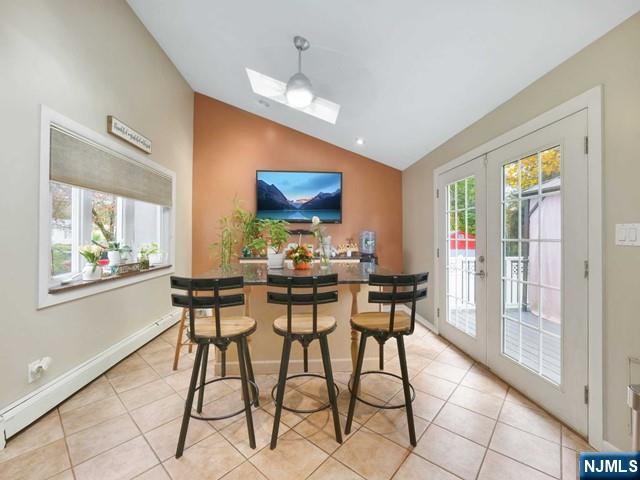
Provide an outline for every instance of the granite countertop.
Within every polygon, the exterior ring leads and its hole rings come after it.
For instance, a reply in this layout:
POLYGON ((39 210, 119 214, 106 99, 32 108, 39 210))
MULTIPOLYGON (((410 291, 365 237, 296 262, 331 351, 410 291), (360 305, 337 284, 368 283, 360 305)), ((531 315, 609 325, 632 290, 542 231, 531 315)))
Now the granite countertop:
MULTIPOLYGON (((360 259, 361 255, 359 252, 353 252, 351 257, 349 257, 345 254, 341 254, 331 257, 331 260, 343 260, 354 259, 352 260, 360 259)), ((254 255, 250 256, 240 256, 238 260, 262 260, 266 261, 268 257, 264 256, 259 256, 254 255)), ((314 254, 314 260, 318 260, 320 257, 314 254)))
POLYGON ((327 267, 323 268, 318 264, 313 264, 311 268, 307 270, 294 270, 285 268, 281 269, 268 269, 266 264, 248 263, 250 264, 233 264, 226 267, 216 268, 195 276, 197 278, 225 278, 237 276, 243 276, 246 285, 264 285, 267 281, 267 274, 302 276, 320 275, 334 273, 338 273, 338 284, 363 284, 368 283, 370 273, 388 274, 399 273, 385 267, 371 263, 345 264, 331 264, 327 267))

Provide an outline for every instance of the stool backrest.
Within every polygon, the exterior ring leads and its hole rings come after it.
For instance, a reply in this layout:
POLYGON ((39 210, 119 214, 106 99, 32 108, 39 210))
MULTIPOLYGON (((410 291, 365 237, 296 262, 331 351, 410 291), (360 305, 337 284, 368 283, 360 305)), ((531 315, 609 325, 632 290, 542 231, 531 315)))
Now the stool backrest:
POLYGON ((286 288, 286 292, 281 292, 267 291, 267 298, 268 303, 287 305, 287 332, 291 334, 292 324, 293 306, 312 306, 312 322, 313 334, 317 333, 317 317, 318 305, 323 304, 333 303, 338 301, 338 294, 337 290, 332 290, 319 292, 318 289, 328 287, 337 286, 338 282, 338 274, 317 275, 301 277, 269 274, 267 278, 267 282, 268 286, 286 288), (301 289, 306 290, 311 289, 311 293, 294 293, 301 289))
POLYGON ((171 289, 186 291, 186 294, 171 293, 172 305, 188 309, 189 313, 189 336, 192 341, 196 340, 197 334, 195 327, 195 309, 213 309, 215 321, 215 337, 221 337, 221 316, 219 311, 223 308, 244 305, 244 293, 219 294, 221 291, 242 289, 244 285, 244 280, 242 276, 225 278, 213 278, 199 279, 171 276, 171 289))
POLYGON ((427 287, 418 287, 428 281, 428 273, 420 273, 416 274, 392 275, 370 274, 369 279, 369 285, 381 287, 388 289, 381 291, 369 291, 369 303, 390 304, 389 331, 393 333, 396 305, 410 303, 411 305, 410 333, 414 332, 416 308, 416 301, 427 298, 427 287))

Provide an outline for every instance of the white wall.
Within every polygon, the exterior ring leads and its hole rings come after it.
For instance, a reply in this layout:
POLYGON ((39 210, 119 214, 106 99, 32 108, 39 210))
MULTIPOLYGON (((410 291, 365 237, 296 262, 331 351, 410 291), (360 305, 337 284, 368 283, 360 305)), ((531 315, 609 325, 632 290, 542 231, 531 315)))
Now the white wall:
POLYGON ((191 206, 193 123, 193 92, 125 2, 120 0, 23 0, 0 2, 0 166, 2 173, 0 188, 0 269, 0 383, 0 410, 37 388, 99 353, 170 311, 169 282, 167 276, 42 310, 36 311, 38 188, 40 105, 45 104, 60 113, 106 136, 106 117, 111 113, 153 140, 153 160, 177 172, 176 231, 176 272, 188 275, 191 267, 191 206), (27 363, 45 355, 53 357, 53 365, 38 383, 27 384, 27 363))
MULTIPOLYGON (((604 85, 604 281, 605 285, 604 316, 605 439, 621 449, 630 449, 629 411, 626 405, 626 387, 629 375, 628 356, 640 357, 640 296, 637 292, 640 272, 640 249, 615 246, 615 223, 640 223, 640 158, 640 14, 637 14, 532 84, 510 100, 449 140, 403 172, 403 195, 404 261, 406 271, 433 270, 433 169, 518 126, 546 111, 600 84, 604 85)), ((432 321, 433 299, 420 305, 420 314, 432 321)), ((640 371, 630 373, 640 383, 640 371)))

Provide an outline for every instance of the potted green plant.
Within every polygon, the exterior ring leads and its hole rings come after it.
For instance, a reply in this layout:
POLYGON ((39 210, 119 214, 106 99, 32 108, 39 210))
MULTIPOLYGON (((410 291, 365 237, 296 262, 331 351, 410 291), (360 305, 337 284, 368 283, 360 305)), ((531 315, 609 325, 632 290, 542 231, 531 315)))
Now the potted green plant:
POLYGON ((266 250, 268 267, 272 269, 283 269, 284 257, 283 248, 289 239, 288 222, 283 220, 267 219, 259 219, 258 223, 260 234, 250 245, 252 249, 262 251, 266 250))
POLYGON ((107 253, 108 258, 109 262, 109 266, 118 266, 121 262, 120 243, 115 241, 110 241, 112 242, 108 242, 107 253))
POLYGON ((260 222, 256 217, 255 213, 249 211, 244 209, 240 200, 236 198, 234 201, 234 209, 231 217, 231 221, 235 236, 239 238, 240 243, 242 246, 241 252, 243 257, 250 257, 253 251, 251 246, 254 241, 260 234, 260 222))
POLYGON ((101 257, 103 253, 103 249, 97 245, 93 244, 91 245, 87 245, 81 248, 79 252, 81 256, 85 259, 86 263, 82 271, 82 279, 86 281, 92 281, 99 280, 102 276, 102 268, 99 264, 101 257))
POLYGON ((232 216, 226 216, 219 219, 219 239, 217 242, 213 242, 209 247, 213 257, 218 259, 221 267, 226 267, 229 265, 234 254, 234 247, 237 242, 234 225, 232 220, 232 216))
POLYGON ((143 244, 140 248, 138 258, 141 265, 141 269, 147 269, 151 266, 161 264, 163 259, 163 255, 159 248, 159 243, 153 242, 148 244, 143 244))

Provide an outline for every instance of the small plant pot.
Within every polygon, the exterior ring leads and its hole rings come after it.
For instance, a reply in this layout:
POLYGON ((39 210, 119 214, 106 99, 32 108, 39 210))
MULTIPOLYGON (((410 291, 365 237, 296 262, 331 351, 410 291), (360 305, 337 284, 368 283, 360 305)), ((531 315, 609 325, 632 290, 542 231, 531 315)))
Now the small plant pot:
POLYGON ((272 251, 268 251, 267 256, 268 269, 282 269, 284 262, 284 253, 273 253, 272 251))
POLYGON ((295 270, 306 270, 311 269, 311 263, 309 262, 301 262, 297 263, 294 263, 294 266, 295 270))
POLYGON ((102 275, 102 267, 96 265, 88 264, 83 267, 82 273, 82 281, 95 281, 101 279, 102 275))
POLYGON ((152 266, 157 265, 161 265, 163 262, 164 258, 164 254, 160 253, 157 253, 153 254, 149 254, 149 265, 152 266))
POLYGON ((109 266, 115 266, 120 265, 121 261, 121 255, 119 251, 115 250, 113 251, 108 251, 107 254, 109 262, 109 266))

